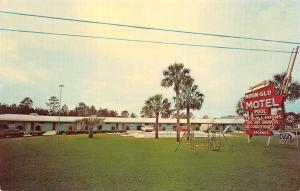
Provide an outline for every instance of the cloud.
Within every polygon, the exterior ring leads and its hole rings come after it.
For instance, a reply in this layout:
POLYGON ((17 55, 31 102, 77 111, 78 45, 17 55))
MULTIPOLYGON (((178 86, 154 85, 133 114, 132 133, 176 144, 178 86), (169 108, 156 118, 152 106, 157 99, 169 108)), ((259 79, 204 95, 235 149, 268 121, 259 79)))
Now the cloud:
POLYGON ((11 38, 6 38, 2 37, 0 45, 0 54, 2 55, 0 58, 0 79, 2 83, 35 85, 34 84, 37 82, 48 80, 48 73, 46 69, 47 68, 43 68, 34 62, 34 60, 28 60, 22 56, 20 49, 24 45, 19 43, 11 38))
POLYGON ((0 75, 1 77, 1 81, 7 81, 17 83, 29 83, 30 81, 26 72, 22 71, 19 70, 14 67, 12 67, 8 65, 1 65, 0 75))
POLYGON ((0 78, 2 82, 7 83, 18 84, 35 85, 36 83, 49 79, 47 78, 48 74, 47 71, 41 68, 36 67, 35 65, 29 64, 20 65, 8 64, 0 64, 1 69, 0 72, 0 78))

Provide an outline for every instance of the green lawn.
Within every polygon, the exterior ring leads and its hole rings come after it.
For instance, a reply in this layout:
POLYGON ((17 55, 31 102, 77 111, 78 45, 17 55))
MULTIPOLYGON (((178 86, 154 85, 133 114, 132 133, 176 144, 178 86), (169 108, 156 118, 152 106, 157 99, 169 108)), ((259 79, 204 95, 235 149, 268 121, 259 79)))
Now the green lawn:
POLYGON ((289 190, 298 191, 300 187, 300 154, 296 152, 295 145, 280 145, 277 139, 273 139, 270 148, 266 147, 266 137, 255 137, 251 144, 247 144, 246 136, 233 137, 228 140, 232 144, 233 153, 228 146, 224 146, 222 152, 208 151, 206 147, 201 148, 196 156, 186 143, 175 153, 176 144, 175 139, 137 139, 129 137, 121 137, 114 135, 97 135, 92 139, 88 139, 86 135, 70 135, 68 136, 58 136, 4 139, 0 140, 0 183, 2 190, 123 190, 222 190, 289 190))

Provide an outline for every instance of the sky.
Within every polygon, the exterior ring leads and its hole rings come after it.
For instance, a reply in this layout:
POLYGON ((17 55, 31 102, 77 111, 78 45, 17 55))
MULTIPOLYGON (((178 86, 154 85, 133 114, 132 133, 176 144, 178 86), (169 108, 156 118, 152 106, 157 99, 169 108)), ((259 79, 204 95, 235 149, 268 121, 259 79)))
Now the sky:
MULTIPOLYGON (((126 110, 139 114, 146 99, 151 96, 158 93, 170 99, 174 96, 173 88, 162 88, 159 83, 163 78, 162 71, 175 62, 182 63, 191 70, 191 74, 201 91, 205 96, 205 100, 200 111, 194 112, 195 117, 201 117, 205 115, 216 117, 235 114, 235 106, 237 102, 251 86, 264 80, 271 79, 274 74, 286 71, 290 55, 286 53, 280 53, 245 51, 142 43, 72 37, 38 35, 0 31, 0 103, 19 103, 24 97, 31 96, 35 107, 46 107, 46 103, 50 96, 59 96, 59 84, 65 84, 62 93, 62 103, 67 105, 71 109, 81 102, 103 108, 115 109, 119 112, 126 110)), ((211 33, 224 34, 300 42, 300 1, 254 0, 234 0, 220 1, 216 0, 184 1, 172 0, 168 1, 112 0, 107 1, 67 0, 56 1, 52 0, 0 0, 0 10, 8 11, 107 22, 211 33)), ((269 49, 290 51, 297 45, 224 38, 123 28, 110 26, 53 20, 11 15, 0 13, 0 28, 5 28, 88 35, 135 39, 236 47, 269 49)), ((298 57, 293 72, 293 80, 300 81, 300 62, 298 57)), ((300 112, 300 101, 286 105, 287 111, 300 112)))

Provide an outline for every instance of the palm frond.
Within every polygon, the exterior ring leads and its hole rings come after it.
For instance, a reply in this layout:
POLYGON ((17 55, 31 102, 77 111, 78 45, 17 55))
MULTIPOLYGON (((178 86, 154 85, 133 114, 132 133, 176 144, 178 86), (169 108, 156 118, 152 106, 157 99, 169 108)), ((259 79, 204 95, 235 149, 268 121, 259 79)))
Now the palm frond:
MULTIPOLYGON (((299 82, 291 80, 293 79, 291 77, 288 83, 288 88, 286 94, 286 100, 290 102, 294 102, 298 99, 300 98, 300 86, 299 82)), ((282 72, 284 73, 276 74, 273 77, 273 79, 269 80, 270 83, 275 85, 275 90, 276 94, 279 94, 281 89, 282 89, 283 82, 286 75, 286 72, 282 72)))

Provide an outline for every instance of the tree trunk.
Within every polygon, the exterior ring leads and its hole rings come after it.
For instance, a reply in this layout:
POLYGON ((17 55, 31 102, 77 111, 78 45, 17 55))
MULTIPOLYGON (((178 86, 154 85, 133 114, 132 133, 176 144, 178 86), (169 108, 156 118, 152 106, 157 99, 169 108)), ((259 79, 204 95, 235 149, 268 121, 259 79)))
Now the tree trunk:
POLYGON ((156 119, 155 130, 155 139, 158 139, 158 135, 159 123, 159 115, 156 115, 156 119))
POLYGON ((93 138, 93 127, 92 125, 89 129, 89 138, 93 138))
MULTIPOLYGON (((176 91, 176 113, 177 111, 176 115, 177 123, 176 122, 176 127, 179 127, 180 125, 180 115, 179 117, 180 113, 179 100, 179 91, 176 91)), ((177 142, 180 142, 180 133, 178 128, 176 129, 177 133, 176 138, 177 142)))
POLYGON ((188 136, 187 135, 187 140, 190 140, 191 136, 191 131, 192 127, 191 123, 191 119, 190 106, 188 105, 186 109, 187 118, 188 128, 187 132, 188 136))
POLYGON ((190 107, 188 103, 187 108, 187 122, 188 126, 187 131, 187 140, 190 140, 191 132, 190 116, 190 107))

